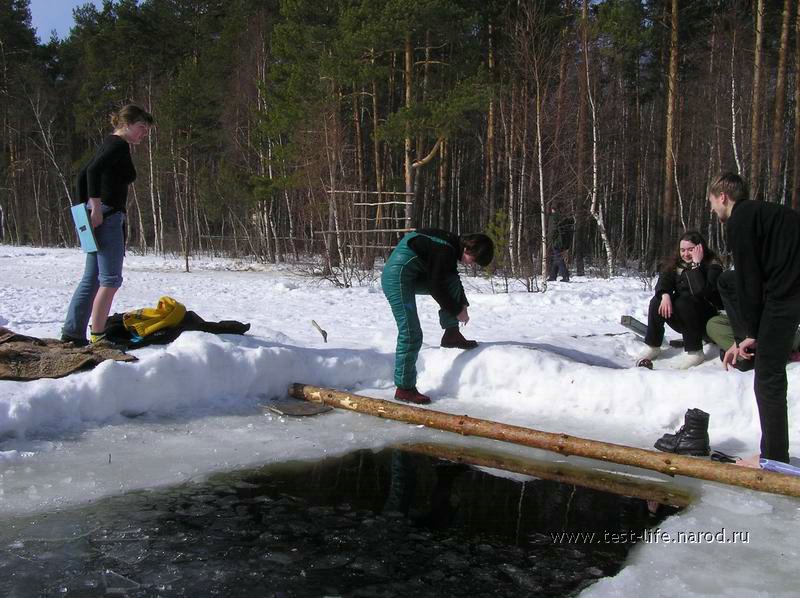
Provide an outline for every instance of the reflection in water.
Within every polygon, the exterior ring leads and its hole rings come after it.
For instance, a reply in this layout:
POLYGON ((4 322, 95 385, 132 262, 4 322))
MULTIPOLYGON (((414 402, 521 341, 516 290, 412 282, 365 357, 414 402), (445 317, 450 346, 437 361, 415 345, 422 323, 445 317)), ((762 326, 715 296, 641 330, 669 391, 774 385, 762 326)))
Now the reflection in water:
POLYGON ((301 596, 342 595, 352 596, 561 595, 575 592, 600 577, 617 572, 632 544, 602 543, 603 533, 640 532, 656 522, 643 501, 545 480, 518 481, 494 476, 473 467, 391 449, 377 453, 362 451, 314 463, 293 463, 216 476, 202 484, 120 496, 78 509, 4 522, 0 531, 0 596, 60 595, 199 596, 301 596), (552 534, 563 532, 596 533, 597 543, 554 541, 552 534))

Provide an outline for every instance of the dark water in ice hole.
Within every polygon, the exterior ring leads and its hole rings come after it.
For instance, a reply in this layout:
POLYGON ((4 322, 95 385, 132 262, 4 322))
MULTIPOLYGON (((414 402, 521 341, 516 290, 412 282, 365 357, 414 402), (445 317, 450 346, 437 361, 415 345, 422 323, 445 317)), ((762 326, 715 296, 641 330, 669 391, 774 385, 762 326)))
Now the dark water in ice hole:
POLYGON ((0 596, 124 596, 513 596, 574 594, 604 576, 618 573, 632 544, 556 544, 551 532, 642 531, 660 521, 648 512, 644 501, 544 480, 521 482, 491 475, 471 467, 391 449, 378 452, 361 451, 316 462, 293 462, 214 476, 206 482, 112 497, 88 506, 0 522, 0 596))

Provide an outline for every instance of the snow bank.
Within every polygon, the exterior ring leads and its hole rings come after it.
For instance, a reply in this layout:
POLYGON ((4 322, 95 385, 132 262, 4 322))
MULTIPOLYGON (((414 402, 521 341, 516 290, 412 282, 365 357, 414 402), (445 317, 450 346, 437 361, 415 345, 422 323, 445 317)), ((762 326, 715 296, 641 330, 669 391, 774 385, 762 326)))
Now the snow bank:
MULTIPOLYGON (((25 383, 0 382, 0 509, 5 515, 49 509, 134 489, 184 482, 215 471, 280 460, 308 458, 413 439, 449 441, 447 434, 342 412, 302 420, 265 415, 260 405, 295 382, 346 389, 381 398, 391 398, 395 327, 378 284, 352 289, 336 289, 282 267, 238 265, 222 260, 194 261, 191 273, 184 273, 181 261, 130 255, 126 262, 125 283, 114 306, 118 311, 153 305, 162 294, 170 294, 207 319, 238 319, 253 324, 246 337, 187 333, 169 346, 140 349, 137 363, 106 362, 94 370, 60 379, 25 383), (313 317, 328 333, 328 344, 309 323, 313 317)), ((741 454, 756 453, 759 431, 750 373, 722 372, 714 348, 707 347, 707 363, 686 372, 669 368, 681 351, 668 348, 653 371, 630 367, 642 343, 618 325, 622 313, 643 317, 650 293, 636 278, 575 279, 569 284, 554 283, 546 293, 493 294, 485 279, 465 278, 472 319, 464 333, 481 341, 479 349, 468 352, 439 348, 438 316, 431 299, 418 300, 425 341, 419 362, 419 389, 434 397, 434 409, 649 448, 658 436, 679 426, 686 408, 698 407, 711 413, 710 431, 714 447, 741 454)), ((800 519, 797 501, 699 483, 688 483, 702 496, 698 503, 662 525, 664 533, 729 530, 751 532, 749 544, 640 543, 623 572, 588 589, 588 594, 693 594, 778 595, 791 593, 798 580, 793 564, 800 519)), ((57 336, 65 307, 81 271, 82 257, 76 250, 40 250, 1 246, 0 323, 26 335, 57 336)), ((800 447, 799 364, 789 364, 791 442, 800 447)))

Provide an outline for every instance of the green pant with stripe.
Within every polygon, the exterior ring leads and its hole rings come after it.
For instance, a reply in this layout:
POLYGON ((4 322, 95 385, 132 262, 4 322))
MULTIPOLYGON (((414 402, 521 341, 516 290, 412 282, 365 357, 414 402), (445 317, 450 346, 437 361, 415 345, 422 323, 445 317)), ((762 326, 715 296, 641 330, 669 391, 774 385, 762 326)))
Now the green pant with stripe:
MULTIPOLYGON (((395 361, 394 380, 396 387, 403 389, 415 388, 416 383, 416 362, 423 338, 417 310, 415 295, 431 294, 427 285, 428 274, 425 264, 408 245, 408 241, 421 234, 412 232, 405 235, 392 252, 385 265, 381 277, 382 289, 391 307, 398 329, 395 361)), ((456 299, 466 304, 463 288, 459 276, 455 273, 446 280, 448 291, 456 299)), ((458 321, 454 315, 440 308, 439 313, 440 326, 444 329, 458 326, 458 321)), ((431 236, 427 237, 433 241, 446 244, 444 240, 431 236)))

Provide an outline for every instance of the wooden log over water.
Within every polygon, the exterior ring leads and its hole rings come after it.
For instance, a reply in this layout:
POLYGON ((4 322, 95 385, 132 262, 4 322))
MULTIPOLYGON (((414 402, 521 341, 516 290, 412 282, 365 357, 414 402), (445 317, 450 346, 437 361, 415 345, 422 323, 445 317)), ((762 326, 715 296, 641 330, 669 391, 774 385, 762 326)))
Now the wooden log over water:
POLYGON ((800 478, 762 470, 721 463, 699 458, 682 456, 582 438, 560 433, 553 433, 461 415, 456 415, 389 401, 370 398, 346 392, 295 383, 289 386, 289 394, 294 398, 323 403, 332 406, 375 416, 457 433, 467 436, 477 436, 555 452, 566 456, 573 455, 651 470, 670 476, 679 475, 744 487, 764 492, 800 497, 800 478))
POLYGON ((500 452, 470 447, 448 445, 437 443, 416 443, 398 445, 398 449, 463 464, 492 468, 610 493, 622 496, 632 497, 678 507, 688 507, 695 498, 685 490, 663 483, 645 481, 614 473, 597 471, 573 466, 568 464, 532 459, 500 452))

